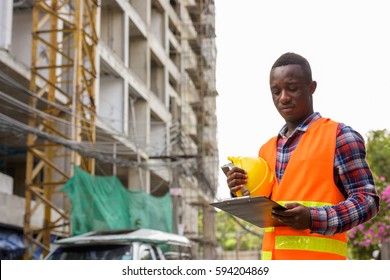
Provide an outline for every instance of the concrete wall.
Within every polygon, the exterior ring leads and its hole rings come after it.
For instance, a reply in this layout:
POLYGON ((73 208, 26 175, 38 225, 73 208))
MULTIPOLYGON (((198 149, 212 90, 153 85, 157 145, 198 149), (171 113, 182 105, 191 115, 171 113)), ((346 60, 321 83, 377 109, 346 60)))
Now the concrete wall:
POLYGON ((2 173, 0 173, 0 193, 3 193, 11 195, 13 194, 13 179, 12 177, 2 173))
POLYGON ((163 46, 165 46, 165 27, 164 14, 159 11, 155 8, 152 8, 151 15, 151 29, 152 33, 161 44, 163 46))
POLYGON ((12 38, 12 47, 10 51, 12 56, 16 57, 18 61, 24 64, 29 67, 31 66, 31 50, 32 38, 31 34, 32 30, 32 15, 31 11, 20 13, 13 13, 12 38))
POLYGON ((110 75, 106 76, 100 76, 100 85, 99 104, 98 113, 101 118, 108 124, 112 127, 119 132, 123 132, 124 128, 123 117, 124 119, 124 83, 123 79, 110 75))
MULTIPOLYGON (((19 196, 13 195, 13 185, 14 179, 6 174, 0 173, 0 223, 12 225, 12 226, 23 227, 25 210, 25 198, 19 196)), ((31 226, 35 227, 41 227, 43 222, 43 205, 38 206, 36 214, 32 216, 31 226)), ((58 217, 58 214, 52 210, 52 214, 54 217, 58 217)), ((32 201, 32 205, 34 206, 36 202, 32 201)))
POLYGON ((150 193, 150 171, 146 169, 135 168, 131 168, 129 169, 128 178, 128 189, 133 190, 142 190, 148 193, 150 193))
POLYGON ((159 155, 166 154, 165 150, 167 146, 167 125, 164 123, 156 119, 152 118, 150 132, 151 130, 150 141, 150 148, 149 150, 152 155, 159 155))
POLYGON ((147 50, 147 42, 145 38, 141 37, 132 37, 130 33, 129 44, 129 64, 130 68, 142 81, 146 83, 147 81, 147 57, 148 59, 147 50))
POLYGON ((13 0, 2 0, 2 6, 0 10, 0 48, 3 49, 9 50, 9 49, 11 45, 12 23, 12 14, 13 0))
POLYGON ((150 116, 150 112, 148 104, 145 100, 137 99, 133 100, 130 97, 129 102, 130 102, 129 107, 130 107, 129 114, 129 138, 136 143, 138 147, 145 150, 149 146, 150 116), (133 102, 133 106, 131 103, 133 102))
POLYGON ((106 8, 101 10, 101 28, 100 39, 105 42, 114 53, 123 60, 124 58, 124 13, 118 9, 112 8, 106 8))
POLYGON ((129 0, 129 1, 132 6, 136 11, 139 16, 141 17, 144 22, 148 22, 148 8, 150 4, 150 0, 129 0))
MULTIPOLYGON (((4 193, 0 193, 0 223, 7 224, 19 227, 23 227, 24 220, 25 206, 25 199, 21 197, 16 196, 4 193)), ((42 205, 38 207, 37 214, 33 215, 31 223, 32 226, 42 226, 43 220, 43 209, 42 205)), ((33 205, 36 203, 32 201, 33 205)))

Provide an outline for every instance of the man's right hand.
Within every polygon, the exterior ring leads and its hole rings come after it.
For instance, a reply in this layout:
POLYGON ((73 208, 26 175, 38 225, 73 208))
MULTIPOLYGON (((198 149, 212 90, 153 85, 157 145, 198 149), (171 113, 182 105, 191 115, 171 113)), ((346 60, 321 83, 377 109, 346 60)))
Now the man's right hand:
POLYGON ((246 187, 244 186, 247 182, 247 178, 248 178, 246 171, 238 167, 234 167, 226 174, 227 176, 227 183, 230 190, 233 195, 235 195, 237 191, 244 189, 246 187))

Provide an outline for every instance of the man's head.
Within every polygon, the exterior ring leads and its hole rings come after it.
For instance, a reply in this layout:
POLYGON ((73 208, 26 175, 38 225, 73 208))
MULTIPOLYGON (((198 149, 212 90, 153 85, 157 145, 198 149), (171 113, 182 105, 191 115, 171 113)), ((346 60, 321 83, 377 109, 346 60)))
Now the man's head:
POLYGON ((270 74, 270 86, 274 104, 278 111, 285 120, 290 130, 294 129, 302 122, 313 113, 313 106, 312 95, 315 91, 317 83, 312 80, 311 66, 304 57, 294 53, 286 53, 278 58, 273 65, 270 74))
POLYGON ((290 52, 289 52, 280 56, 274 63, 272 67, 272 69, 273 69, 277 67, 289 65, 299 65, 303 71, 304 74, 307 79, 308 83, 312 81, 312 76, 311 67, 308 61, 302 56, 298 54, 290 52))

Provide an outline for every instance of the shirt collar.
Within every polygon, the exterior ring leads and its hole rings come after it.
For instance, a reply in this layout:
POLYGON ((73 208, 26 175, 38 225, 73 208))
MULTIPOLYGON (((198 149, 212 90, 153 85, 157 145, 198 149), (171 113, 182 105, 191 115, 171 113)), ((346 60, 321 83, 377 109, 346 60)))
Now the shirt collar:
MULTIPOLYGON (((300 131, 305 132, 309 128, 311 124, 318 120, 318 119, 322 117, 319 112, 315 112, 312 114, 304 121, 299 125, 297 127, 289 137, 293 136, 297 131, 300 131)), ((281 129, 279 132, 279 137, 286 138, 287 138, 286 134, 288 130, 286 123, 281 129)))

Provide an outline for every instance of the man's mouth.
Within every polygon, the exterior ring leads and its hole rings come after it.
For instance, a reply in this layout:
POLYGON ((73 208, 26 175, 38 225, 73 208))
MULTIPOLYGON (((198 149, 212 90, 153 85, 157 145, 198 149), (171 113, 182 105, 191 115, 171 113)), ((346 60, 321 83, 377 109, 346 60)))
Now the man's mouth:
POLYGON ((284 112, 288 112, 293 110, 294 107, 292 106, 287 106, 285 107, 281 107, 281 109, 280 110, 284 112))

